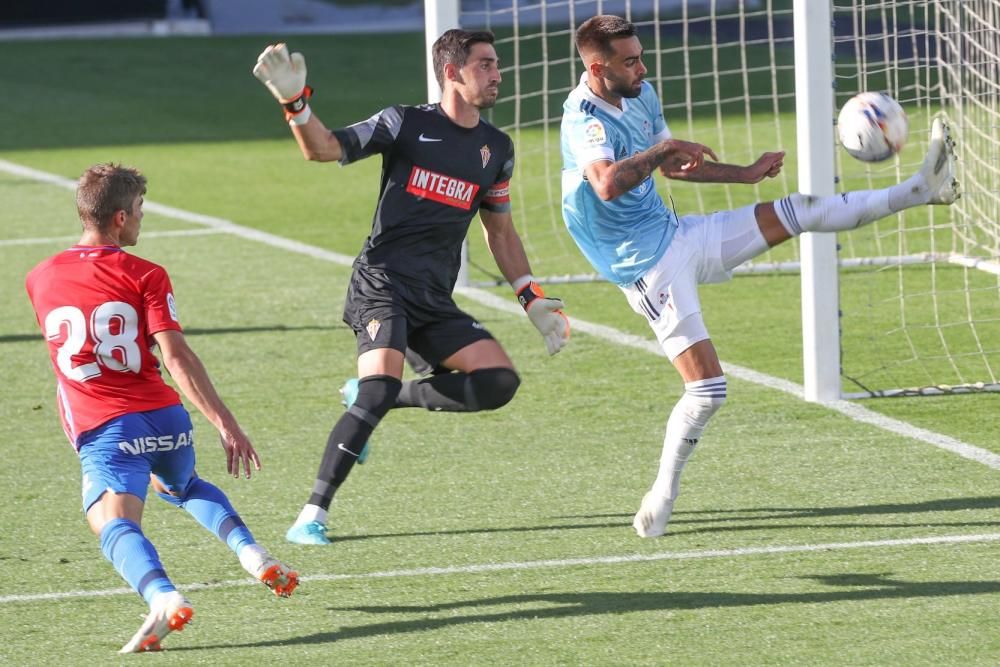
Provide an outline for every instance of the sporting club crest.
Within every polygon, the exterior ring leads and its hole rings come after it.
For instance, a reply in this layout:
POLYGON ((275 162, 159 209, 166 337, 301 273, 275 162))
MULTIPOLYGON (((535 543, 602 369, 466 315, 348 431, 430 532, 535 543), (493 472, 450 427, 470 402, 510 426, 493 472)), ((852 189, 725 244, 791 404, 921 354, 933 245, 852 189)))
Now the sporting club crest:
POLYGON ((482 165, 484 169, 489 161, 491 156, 491 152, 489 149, 488 145, 484 144, 480 149, 480 153, 482 160, 482 165))
POLYGON ((366 326, 366 329, 372 341, 374 341, 379 330, 380 330, 381 324, 380 320, 372 318, 366 326))

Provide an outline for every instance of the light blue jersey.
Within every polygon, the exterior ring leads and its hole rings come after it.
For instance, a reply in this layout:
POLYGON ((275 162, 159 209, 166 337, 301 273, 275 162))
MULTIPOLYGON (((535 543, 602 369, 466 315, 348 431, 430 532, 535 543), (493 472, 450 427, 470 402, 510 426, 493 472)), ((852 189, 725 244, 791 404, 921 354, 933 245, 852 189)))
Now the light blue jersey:
POLYGON ((672 240, 677 227, 677 220, 656 191, 652 175, 628 192, 610 201, 602 201, 584 177, 584 168, 596 161, 617 161, 633 156, 670 137, 670 132, 663 118, 660 102, 652 86, 644 81, 638 98, 622 98, 622 110, 608 103, 590 91, 584 74, 578 87, 572 91, 565 102, 561 128, 561 145, 563 161, 562 184, 562 207, 565 224, 580 249, 597 271, 608 280, 622 286, 633 284, 662 257, 672 240))

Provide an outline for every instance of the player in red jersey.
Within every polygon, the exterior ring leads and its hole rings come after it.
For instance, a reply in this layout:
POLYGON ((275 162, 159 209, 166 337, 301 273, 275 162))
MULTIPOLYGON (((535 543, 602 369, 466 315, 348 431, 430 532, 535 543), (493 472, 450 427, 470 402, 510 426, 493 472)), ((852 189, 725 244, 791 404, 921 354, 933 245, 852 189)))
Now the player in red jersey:
POLYGON ((370 235, 355 262, 344 310, 344 320, 357 335, 359 380, 345 383, 344 392, 348 408, 330 434, 310 498, 285 537, 300 544, 330 544, 326 531, 327 512, 334 494, 366 450, 369 435, 391 408, 417 407, 435 411, 471 412, 501 408, 511 400, 521 383, 510 358, 485 327, 457 307, 452 296, 461 261, 461 247, 472 219, 479 214, 490 252, 553 355, 569 338, 569 325, 558 299, 546 299, 533 277, 511 214, 509 185, 515 163, 511 137, 482 119, 480 111, 496 104, 501 77, 492 32, 446 31, 433 45, 434 70, 442 90, 441 104, 388 107, 365 121, 330 132, 310 109, 304 57, 281 44, 266 47, 252 71, 283 105, 293 133, 306 159, 349 163, 377 154, 382 156, 382 179, 370 235), (435 374, 420 380, 401 382, 406 352, 416 353, 435 374))
POLYGON ((160 497, 185 510, 232 549, 243 567, 280 597, 288 597, 298 584, 298 575, 259 546, 222 491, 196 475, 192 422, 176 391, 163 381, 153 347, 158 345, 164 365, 184 394, 219 431, 229 473, 237 477, 261 466, 255 449, 215 390, 202 363, 187 344, 180 326, 169 276, 162 267, 122 250, 138 243, 147 179, 135 169, 103 163, 87 170, 78 181, 77 205, 84 232, 78 244, 40 263, 26 277, 26 288, 50 352, 57 383, 57 397, 64 428, 81 461, 83 508, 92 531, 100 537, 102 552, 151 609, 144 622, 121 653, 159 650, 161 638, 189 622, 194 611, 167 576, 154 547, 143 534, 140 523, 150 480, 160 497))

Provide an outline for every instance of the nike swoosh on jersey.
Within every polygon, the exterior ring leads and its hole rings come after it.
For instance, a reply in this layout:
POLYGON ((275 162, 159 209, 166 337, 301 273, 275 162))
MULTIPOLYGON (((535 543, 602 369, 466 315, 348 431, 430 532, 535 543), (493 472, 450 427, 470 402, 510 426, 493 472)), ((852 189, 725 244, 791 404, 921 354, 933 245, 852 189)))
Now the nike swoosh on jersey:
POLYGON ((439 142, 443 140, 439 138, 426 137, 422 132, 418 137, 419 142, 439 142))
POLYGON ((359 455, 351 451, 344 446, 344 443, 338 443, 337 447, 342 451, 343 451, 355 457, 358 457, 359 455))

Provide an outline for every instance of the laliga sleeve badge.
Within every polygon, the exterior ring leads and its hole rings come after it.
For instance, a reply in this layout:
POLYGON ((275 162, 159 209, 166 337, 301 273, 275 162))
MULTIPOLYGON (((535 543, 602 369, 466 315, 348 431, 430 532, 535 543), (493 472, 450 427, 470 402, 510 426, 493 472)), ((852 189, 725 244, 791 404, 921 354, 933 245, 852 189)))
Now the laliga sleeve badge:
POLYGON ((179 321, 178 318, 176 304, 173 294, 168 292, 166 297, 169 314, 170 318, 175 322, 179 321))
POLYGON ((597 120, 591 120, 585 127, 584 132, 585 142, 589 145, 601 145, 606 143, 606 133, 603 124, 597 120))

